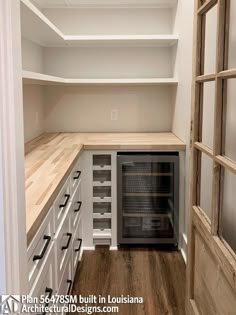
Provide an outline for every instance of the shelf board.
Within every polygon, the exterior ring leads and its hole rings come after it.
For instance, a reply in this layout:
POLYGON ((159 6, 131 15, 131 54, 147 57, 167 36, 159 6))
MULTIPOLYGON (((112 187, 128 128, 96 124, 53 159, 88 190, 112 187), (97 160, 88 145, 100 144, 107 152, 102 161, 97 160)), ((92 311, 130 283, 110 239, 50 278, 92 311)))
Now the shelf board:
POLYGON ((102 214, 98 213, 93 213, 93 218, 96 219, 111 219, 112 215, 111 217, 111 213, 106 213, 102 214))
POLYGON ((98 165, 93 165, 93 170, 96 171, 100 171, 105 170, 103 171, 107 170, 111 170, 111 165, 106 165, 102 166, 98 165))
MULTIPOLYGON (((178 81, 174 78, 135 78, 103 79, 70 79, 59 77, 23 70, 22 76, 23 78, 23 83, 28 84, 51 85, 65 85, 63 84, 72 85, 177 85, 178 81)), ((111 168, 107 168, 93 167, 93 170, 108 170, 111 168)))
POLYGON ((106 229, 102 230, 98 229, 93 229, 93 237, 94 239, 99 238, 97 239, 102 238, 111 238, 111 229, 106 229))
POLYGON ((112 202, 112 198, 110 197, 102 197, 104 198, 98 197, 93 197, 93 202, 100 203, 105 203, 112 202))
POLYGON ((64 78, 48 75, 35 72, 27 71, 23 70, 22 75, 24 84, 38 84, 42 85, 59 84, 65 84, 65 80, 64 78))
POLYGON ((99 181, 93 181, 93 186, 96 187, 111 186, 111 181, 101 181, 103 182, 99 181))
POLYGON ((22 36, 27 39, 28 39, 42 46, 53 45, 64 45, 64 36, 62 32, 39 10, 28 0, 21 0, 21 22, 22 36))
POLYGON ((52 0, 33 0, 31 1, 42 8, 170 8, 176 6, 178 0, 56 0, 58 1, 52 0))
POLYGON ((98 47, 107 47, 105 46, 112 47, 169 47, 177 44, 178 40, 178 35, 89 35, 85 36, 69 35, 65 35, 64 38, 67 46, 86 47, 91 47, 89 46, 98 47))
POLYGON ((135 46, 146 47, 168 47, 177 44, 178 40, 178 35, 65 35, 35 6, 28 0, 21 0, 21 20, 22 36, 27 39, 32 41, 42 46, 49 47, 62 47, 66 46, 87 47, 100 47, 104 46, 111 47, 120 47, 124 46, 131 47, 135 46))

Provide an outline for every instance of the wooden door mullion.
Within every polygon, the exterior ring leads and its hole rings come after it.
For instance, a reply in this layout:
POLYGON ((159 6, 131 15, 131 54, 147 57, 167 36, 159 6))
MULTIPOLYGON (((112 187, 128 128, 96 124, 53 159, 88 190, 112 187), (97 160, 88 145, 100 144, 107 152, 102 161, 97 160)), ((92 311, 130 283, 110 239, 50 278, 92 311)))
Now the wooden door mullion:
MULTIPOLYGON (((215 95, 214 118, 214 138, 213 153, 214 157, 222 154, 222 122, 223 100, 223 80, 217 77, 215 83, 215 95)), ((218 0, 217 15, 217 41, 216 50, 217 48, 216 57, 216 74, 224 70, 225 56, 225 33, 226 11, 226 0, 218 0)), ((212 235, 218 235, 220 222, 219 218, 220 214, 220 201, 221 167, 214 159, 213 164, 213 181, 212 185, 213 189, 212 194, 211 224, 211 231, 212 235)))
MULTIPOLYGON (((200 108, 201 90, 200 84, 197 80, 197 77, 201 75, 202 68, 202 59, 204 55, 203 51, 202 42, 202 15, 197 13, 201 5, 201 0, 195 0, 194 9, 194 41, 195 45, 193 48, 193 73, 192 96, 192 107, 190 145, 192 161, 192 169, 191 167, 192 174, 196 174, 198 168, 199 160, 199 151, 194 147, 194 143, 199 140, 199 119, 195 119, 200 116, 200 108)), ((186 304, 186 310, 188 314, 190 302, 194 296, 194 279, 195 247, 195 228, 193 224, 189 224, 188 233, 188 254, 187 277, 186 304)), ((189 222, 193 222, 193 205, 196 205, 197 201, 197 191, 198 181, 197 176, 192 176, 191 181, 190 201, 189 218, 189 222)))

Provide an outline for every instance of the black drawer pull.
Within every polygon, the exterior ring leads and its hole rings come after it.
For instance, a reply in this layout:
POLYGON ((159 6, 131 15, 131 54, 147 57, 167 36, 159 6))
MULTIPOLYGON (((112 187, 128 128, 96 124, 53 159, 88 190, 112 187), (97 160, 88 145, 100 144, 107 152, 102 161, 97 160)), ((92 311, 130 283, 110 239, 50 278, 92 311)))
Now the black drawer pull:
POLYGON ((69 284, 69 286, 68 290, 67 295, 69 295, 72 287, 72 282, 73 284, 72 280, 67 280, 67 284, 69 284))
MULTIPOLYGON (((45 290, 45 294, 49 293, 48 295, 49 301, 51 298, 53 293, 53 289, 49 288, 46 288, 45 290)), ((45 303, 45 307, 48 307, 49 305, 49 303, 45 303)), ((42 315, 46 315, 46 312, 45 312, 43 313, 42 314, 42 315)))
POLYGON ((80 238, 79 238, 76 240, 80 242, 79 247, 79 248, 74 250, 75 252, 79 252, 81 248, 82 243, 82 239, 80 238))
POLYGON ((74 210, 74 212, 79 212, 82 204, 82 201, 78 201, 77 204, 79 205, 77 209, 74 210))
POLYGON ((66 246, 61 247, 62 250, 65 250, 69 248, 70 242, 72 237, 72 233, 68 233, 66 234, 69 238, 68 239, 67 245, 66 243, 66 246))
POLYGON ((33 257, 33 261, 37 260, 41 260, 44 256, 46 252, 48 247, 51 240, 51 237, 49 236, 44 235, 43 239, 47 241, 46 242, 45 245, 40 255, 36 255, 33 257))
POLYGON ((67 205, 70 198, 70 194, 65 194, 66 199, 65 200, 64 204, 60 204, 59 207, 59 208, 63 208, 67 206, 65 205, 67 205))
POLYGON ((81 175, 81 171, 76 171, 76 172, 78 175, 72 178, 75 180, 79 179, 80 175, 81 175))

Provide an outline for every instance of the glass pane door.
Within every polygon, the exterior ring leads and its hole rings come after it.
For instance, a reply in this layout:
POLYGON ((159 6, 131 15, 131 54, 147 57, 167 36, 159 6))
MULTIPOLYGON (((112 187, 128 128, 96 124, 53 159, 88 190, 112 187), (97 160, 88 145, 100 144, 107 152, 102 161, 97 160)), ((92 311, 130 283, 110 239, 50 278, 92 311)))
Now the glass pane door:
POLYGON ((175 162, 155 161, 155 159, 150 158, 145 161, 145 155, 142 161, 137 161, 131 157, 130 161, 124 160, 121 165, 122 173, 122 238, 141 238, 146 239, 150 238, 154 239, 165 238, 169 239, 174 238, 175 205, 175 172, 175 162))

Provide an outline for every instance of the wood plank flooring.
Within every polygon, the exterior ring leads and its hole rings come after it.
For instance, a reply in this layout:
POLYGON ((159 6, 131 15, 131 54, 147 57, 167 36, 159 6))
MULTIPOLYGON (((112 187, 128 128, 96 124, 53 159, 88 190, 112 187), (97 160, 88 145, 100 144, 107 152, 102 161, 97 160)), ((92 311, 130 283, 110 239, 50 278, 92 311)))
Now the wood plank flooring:
POLYGON ((114 296, 127 295, 140 297, 144 298, 144 304, 117 304, 119 307, 119 315, 185 315, 184 305, 185 303, 185 265, 180 253, 175 251, 159 251, 155 249, 123 249, 116 251, 109 251, 109 249, 104 247, 97 247, 96 251, 84 251, 83 258, 77 270, 72 294, 87 296, 91 294, 105 296, 109 295, 114 296))

